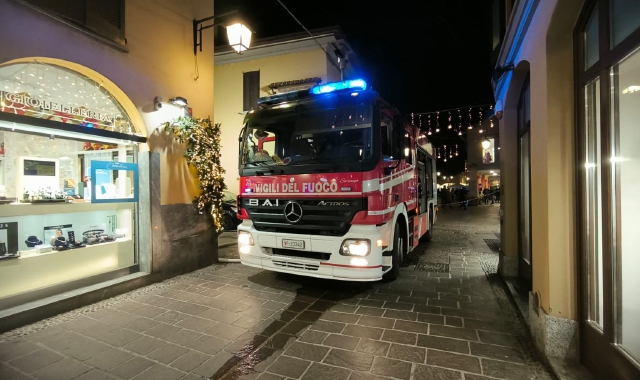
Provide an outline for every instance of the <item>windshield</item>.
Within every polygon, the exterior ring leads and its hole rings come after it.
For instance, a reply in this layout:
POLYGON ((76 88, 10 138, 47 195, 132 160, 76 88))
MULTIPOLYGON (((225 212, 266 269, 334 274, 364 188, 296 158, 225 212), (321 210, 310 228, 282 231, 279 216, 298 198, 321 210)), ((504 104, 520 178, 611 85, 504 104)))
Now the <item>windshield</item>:
POLYGON ((242 164, 246 167, 281 165, 293 166, 312 163, 335 162, 360 162, 368 160, 373 157, 371 106, 356 99, 333 96, 322 99, 305 101, 277 106, 271 109, 258 111, 249 118, 243 138, 242 155, 242 164))

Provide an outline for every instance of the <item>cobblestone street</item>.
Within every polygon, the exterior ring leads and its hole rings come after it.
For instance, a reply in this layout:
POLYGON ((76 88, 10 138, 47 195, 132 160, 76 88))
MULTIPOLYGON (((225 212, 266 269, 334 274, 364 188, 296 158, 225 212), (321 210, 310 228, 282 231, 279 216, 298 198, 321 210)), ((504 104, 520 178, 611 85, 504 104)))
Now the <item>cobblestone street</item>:
POLYGON ((496 275, 498 256, 490 247, 499 237, 498 205, 441 210, 432 242, 420 245, 402 270, 401 279, 390 283, 347 283, 272 273, 236 264, 216 265, 86 307, 0 335, 0 379, 152 379, 157 380, 192 379, 327 379, 333 380, 396 379, 478 380, 497 379, 553 379, 536 354, 526 328, 496 275))

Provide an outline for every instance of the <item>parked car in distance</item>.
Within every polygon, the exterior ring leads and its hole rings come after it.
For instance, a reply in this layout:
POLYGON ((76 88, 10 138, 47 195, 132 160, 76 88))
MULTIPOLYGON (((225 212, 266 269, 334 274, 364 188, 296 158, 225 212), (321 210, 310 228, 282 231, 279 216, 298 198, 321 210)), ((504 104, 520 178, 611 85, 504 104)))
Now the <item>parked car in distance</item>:
POLYGON ((233 193, 228 191, 224 191, 223 205, 223 211, 221 223, 223 230, 227 231, 231 230, 235 230, 241 222, 237 216, 237 211, 236 202, 237 196, 233 193))

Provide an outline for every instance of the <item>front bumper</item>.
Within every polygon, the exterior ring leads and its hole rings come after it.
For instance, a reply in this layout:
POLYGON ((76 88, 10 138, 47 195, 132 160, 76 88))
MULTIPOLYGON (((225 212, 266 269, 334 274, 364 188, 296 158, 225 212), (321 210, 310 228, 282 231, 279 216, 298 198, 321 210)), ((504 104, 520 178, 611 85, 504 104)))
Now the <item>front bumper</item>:
POLYGON ((315 235, 265 232, 256 230, 250 220, 246 220, 238 227, 238 231, 246 231, 252 234, 254 244, 244 253, 240 249, 240 258, 242 264, 267 270, 319 278, 352 281, 377 281, 381 279, 384 272, 383 267, 390 267, 390 256, 383 256, 383 250, 387 250, 390 234, 388 223, 382 226, 356 225, 352 226, 346 235, 340 237, 315 235), (350 261, 355 256, 342 256, 339 252, 344 239, 369 239, 371 243, 371 253, 363 258, 368 262, 355 265, 350 261), (274 249, 289 249, 282 246, 285 239, 304 241, 304 249, 289 250, 289 254, 274 254, 274 249), (326 253, 330 254, 329 260, 323 260, 300 257, 295 256, 295 251, 326 253), (375 243, 379 240, 383 240, 385 246, 380 247, 375 243))

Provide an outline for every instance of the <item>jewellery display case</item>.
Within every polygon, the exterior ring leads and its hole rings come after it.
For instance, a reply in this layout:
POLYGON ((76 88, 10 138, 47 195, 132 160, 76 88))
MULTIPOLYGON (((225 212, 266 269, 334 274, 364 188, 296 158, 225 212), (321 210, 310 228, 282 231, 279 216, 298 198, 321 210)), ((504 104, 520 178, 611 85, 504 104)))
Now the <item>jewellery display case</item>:
POLYGON ((48 204, 9 204, 0 206, 0 241, 5 242, 7 250, 6 254, 16 258, 0 260, 0 276, 3 284, 0 288, 0 298, 119 269, 135 265, 134 224, 135 203, 122 202, 102 204, 80 203, 48 204))

